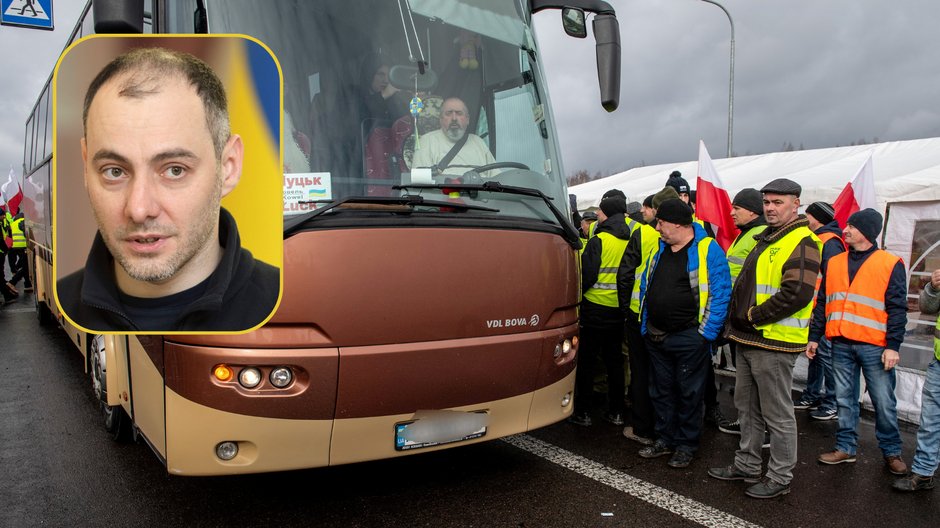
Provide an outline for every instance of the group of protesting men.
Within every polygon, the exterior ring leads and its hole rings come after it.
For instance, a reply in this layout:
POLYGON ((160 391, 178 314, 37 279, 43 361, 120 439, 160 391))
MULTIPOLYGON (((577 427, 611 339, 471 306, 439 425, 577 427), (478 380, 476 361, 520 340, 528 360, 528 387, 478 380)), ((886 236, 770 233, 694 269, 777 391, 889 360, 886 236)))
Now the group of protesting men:
MULTIPOLYGON (((934 335, 935 357, 927 371, 916 455, 911 471, 902 459, 895 392, 896 370, 907 321, 907 280, 903 260, 876 246, 884 218, 872 208, 852 213, 844 230, 839 228, 832 205, 816 201, 799 214, 801 185, 784 178, 773 180, 761 189, 743 189, 732 200, 732 216, 741 233, 725 252, 693 213, 688 183, 675 171, 664 189, 630 208, 623 192, 615 189, 605 193, 593 224, 589 216, 583 221, 581 335, 574 413, 568 421, 581 426, 591 425, 590 402, 594 382, 593 359, 602 357, 608 376, 608 407, 603 419, 617 425, 623 425, 625 380, 622 347, 629 359, 630 424, 623 435, 643 445, 638 456, 651 459, 669 455, 669 467, 688 468, 698 450, 705 415, 718 411, 712 357, 716 345, 729 343, 734 360, 736 421, 722 420, 721 430, 740 434, 739 447, 730 465, 707 470, 714 479, 747 482, 746 495, 758 499, 788 494, 797 460, 797 427, 794 409, 811 409, 811 417, 821 420, 839 419, 834 450, 817 456, 819 464, 855 463, 861 372, 875 408, 876 435, 888 472, 898 476, 892 487, 904 491, 930 489, 940 460, 940 324, 934 335), (791 395, 794 363, 801 352, 810 359, 808 388, 795 403, 791 395), (762 447, 769 443, 770 455, 765 474, 762 470, 762 447)), ((920 296, 922 313, 934 314, 940 310, 940 270, 936 270, 920 296)))
POLYGON ((6 303, 14 301, 19 295, 17 285, 21 279, 25 283, 25 291, 32 291, 32 286, 28 266, 26 252, 27 243, 25 233, 25 217, 21 210, 11 215, 9 204, 0 204, 0 280, 0 306, 6 303), (4 262, 8 262, 13 277, 7 278, 4 262))

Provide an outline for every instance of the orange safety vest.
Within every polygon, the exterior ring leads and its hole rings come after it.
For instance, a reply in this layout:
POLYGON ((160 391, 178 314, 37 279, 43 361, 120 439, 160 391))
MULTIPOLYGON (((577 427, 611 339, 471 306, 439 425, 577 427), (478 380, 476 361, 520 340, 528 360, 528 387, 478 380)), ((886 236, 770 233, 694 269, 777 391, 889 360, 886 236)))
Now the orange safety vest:
POLYGON ((816 236, 820 239, 822 245, 825 245, 830 239, 837 238, 840 242, 843 248, 846 252, 848 249, 843 239, 835 234, 830 232, 825 232, 816 236))
POLYGON ((828 264, 826 279, 826 322, 825 333, 827 338, 842 337, 850 340, 882 346, 886 346, 887 323, 888 315, 885 306, 885 296, 892 272, 900 258, 883 250, 876 250, 860 267, 851 283, 849 284, 848 253, 841 253, 831 258, 828 264))

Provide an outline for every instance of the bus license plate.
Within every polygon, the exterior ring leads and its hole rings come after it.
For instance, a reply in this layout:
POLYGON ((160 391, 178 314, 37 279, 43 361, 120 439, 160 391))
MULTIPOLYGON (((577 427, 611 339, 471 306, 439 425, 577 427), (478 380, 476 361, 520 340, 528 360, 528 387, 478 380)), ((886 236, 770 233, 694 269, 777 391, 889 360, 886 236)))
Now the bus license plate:
POLYGON ((488 414, 484 411, 473 412, 451 411, 421 411, 415 415, 415 420, 395 424, 395 450, 404 451, 469 440, 485 436, 488 423, 488 414))

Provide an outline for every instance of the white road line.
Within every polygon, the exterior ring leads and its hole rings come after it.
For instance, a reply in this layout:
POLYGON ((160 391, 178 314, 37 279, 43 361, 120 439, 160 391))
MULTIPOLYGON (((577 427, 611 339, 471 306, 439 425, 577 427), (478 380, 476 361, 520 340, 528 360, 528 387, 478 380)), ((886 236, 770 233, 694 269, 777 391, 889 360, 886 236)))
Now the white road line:
POLYGON ((505 442, 587 477, 706 527, 721 528, 743 527, 752 528, 759 528, 759 526, 691 499, 588 459, 556 446, 530 436, 522 434, 503 438, 505 442))

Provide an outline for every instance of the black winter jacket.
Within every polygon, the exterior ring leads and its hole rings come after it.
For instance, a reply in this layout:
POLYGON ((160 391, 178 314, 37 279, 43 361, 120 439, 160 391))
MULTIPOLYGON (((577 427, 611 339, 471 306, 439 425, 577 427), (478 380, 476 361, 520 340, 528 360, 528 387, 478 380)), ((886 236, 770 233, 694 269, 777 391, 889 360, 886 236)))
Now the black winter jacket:
POLYGON ((219 240, 223 248, 223 256, 218 266, 208 279, 205 293, 180 313, 174 328, 141 328, 127 316, 120 299, 113 271, 113 259, 99 232, 96 236, 84 268, 58 281, 57 292, 59 302, 67 317, 83 328, 94 331, 236 331, 250 329, 264 320, 272 311, 277 303, 280 287, 280 272, 278 268, 254 259, 250 252, 240 246, 240 239, 234 218, 223 208, 220 212, 219 240))

